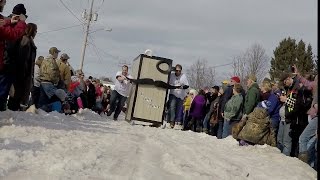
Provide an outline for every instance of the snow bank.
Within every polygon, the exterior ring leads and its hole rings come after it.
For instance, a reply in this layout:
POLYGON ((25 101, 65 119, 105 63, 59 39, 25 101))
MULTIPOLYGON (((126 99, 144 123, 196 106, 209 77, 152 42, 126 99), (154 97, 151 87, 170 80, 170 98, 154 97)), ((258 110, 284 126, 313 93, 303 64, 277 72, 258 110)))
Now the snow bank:
POLYGON ((237 141, 230 137, 220 140, 206 134, 147 127, 137 125, 133 126, 122 120, 118 121, 113 121, 87 110, 83 110, 78 114, 71 116, 66 116, 55 112, 48 114, 42 111, 37 114, 7 111, 0 113, 0 179, 126 179, 209 179, 245 179, 260 180, 279 179, 301 180, 316 179, 316 172, 306 164, 297 159, 282 155, 278 149, 268 146, 261 146, 239 147, 237 141))

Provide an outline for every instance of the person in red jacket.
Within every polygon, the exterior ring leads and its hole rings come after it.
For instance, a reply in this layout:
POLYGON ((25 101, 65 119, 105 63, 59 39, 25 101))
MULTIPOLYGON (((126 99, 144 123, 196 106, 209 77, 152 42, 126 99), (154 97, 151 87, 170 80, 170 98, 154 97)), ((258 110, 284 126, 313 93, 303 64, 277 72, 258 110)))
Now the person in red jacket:
MULTIPOLYGON (((8 98, 9 91, 12 84, 13 79, 12 75, 6 73, 6 63, 8 60, 8 56, 6 50, 6 42, 9 41, 15 41, 22 37, 24 33, 26 28, 26 24, 25 22, 26 18, 24 14, 19 15, 15 15, 10 18, 12 19, 5 20, 3 15, 0 14, 0 111, 2 111, 6 110, 7 96, 8 98)), ((6 0, 0 0, 0 13, 2 12, 4 7, 6 3, 6 0)))

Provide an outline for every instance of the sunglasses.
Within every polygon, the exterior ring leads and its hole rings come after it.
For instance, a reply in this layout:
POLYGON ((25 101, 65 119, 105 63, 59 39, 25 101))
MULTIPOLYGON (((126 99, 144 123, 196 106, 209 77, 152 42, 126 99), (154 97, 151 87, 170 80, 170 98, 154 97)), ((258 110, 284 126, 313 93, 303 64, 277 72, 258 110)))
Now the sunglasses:
POLYGON ((181 70, 174 70, 177 72, 181 72, 181 70))

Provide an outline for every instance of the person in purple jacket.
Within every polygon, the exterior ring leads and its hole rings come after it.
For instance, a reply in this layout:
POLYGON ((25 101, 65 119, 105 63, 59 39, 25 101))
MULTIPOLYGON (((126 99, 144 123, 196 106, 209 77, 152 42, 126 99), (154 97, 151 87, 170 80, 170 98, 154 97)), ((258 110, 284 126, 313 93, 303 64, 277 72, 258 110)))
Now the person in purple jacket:
POLYGON ((191 105, 189 113, 191 120, 188 124, 188 127, 192 129, 191 130, 198 132, 202 132, 202 121, 205 115, 205 106, 206 104, 205 91, 201 89, 202 90, 199 90, 197 97, 196 95, 191 104, 191 105), (196 129, 193 128, 196 126, 196 129))

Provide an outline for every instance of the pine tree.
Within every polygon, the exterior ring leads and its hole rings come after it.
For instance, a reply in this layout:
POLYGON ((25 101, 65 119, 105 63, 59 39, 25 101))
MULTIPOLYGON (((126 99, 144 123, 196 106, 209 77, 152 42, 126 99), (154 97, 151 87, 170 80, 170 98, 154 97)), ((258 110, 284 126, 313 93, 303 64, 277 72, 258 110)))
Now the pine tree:
POLYGON ((290 65, 293 65, 296 58, 296 51, 295 53, 296 45, 295 40, 290 38, 286 39, 285 39, 280 42, 278 47, 274 50, 274 58, 273 56, 271 60, 271 64, 270 75, 272 80, 280 78, 281 74, 284 72, 290 72, 290 65))
POLYGON ((285 72, 290 73, 291 71, 291 66, 295 64, 299 70, 299 72, 303 75, 306 73, 314 72, 315 65, 314 64, 314 56, 312 52, 312 48, 310 44, 308 46, 306 51, 305 43, 304 43, 301 39, 298 44, 296 44, 296 40, 289 37, 288 39, 285 39, 280 42, 278 47, 274 50, 274 58, 273 56, 271 60, 271 64, 270 73, 271 79, 278 79, 282 76, 280 75, 285 72))
POLYGON ((315 57, 313 53, 312 52, 312 48, 310 44, 308 44, 306 55, 306 59, 307 58, 304 65, 302 69, 307 71, 304 71, 304 73, 308 72, 312 72, 317 73, 317 59, 315 62, 315 57))
POLYGON ((306 47, 305 49, 305 43, 301 40, 300 40, 297 46, 296 51, 296 55, 297 59, 294 62, 299 70, 299 72, 303 74, 305 73, 305 69, 303 68, 306 60, 307 59, 307 55, 305 51, 306 47))

